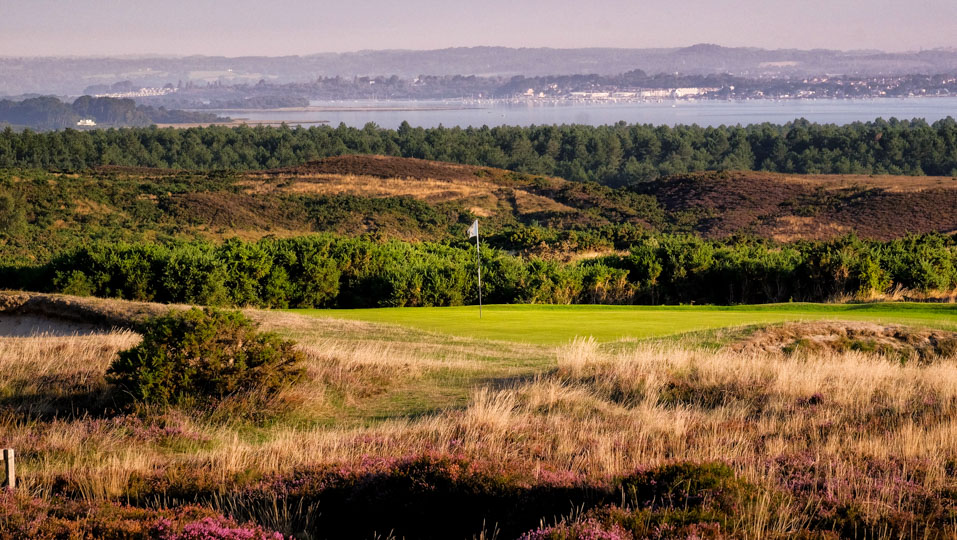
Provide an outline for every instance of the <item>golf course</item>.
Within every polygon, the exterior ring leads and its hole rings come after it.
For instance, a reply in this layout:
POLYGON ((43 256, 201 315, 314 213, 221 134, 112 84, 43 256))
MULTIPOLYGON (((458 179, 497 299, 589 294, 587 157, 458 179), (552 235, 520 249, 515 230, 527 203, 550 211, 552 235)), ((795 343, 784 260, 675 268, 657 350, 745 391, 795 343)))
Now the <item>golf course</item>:
POLYGON ((599 342, 656 338, 724 328, 798 321, 839 320, 922 326, 947 330, 957 330, 957 304, 899 303, 839 304, 786 303, 776 304, 733 306, 620 306, 598 305, 492 305, 483 307, 481 317, 477 306, 335 310, 291 310, 298 313, 324 318, 348 319, 401 325, 418 329, 466 337, 552 345, 568 342, 577 337, 590 337, 599 342))
MULTIPOLYGON (((957 539, 957 180, 919 176, 809 175, 693 168, 635 181, 645 156, 607 185, 587 180, 615 169, 574 160, 572 180, 461 156, 469 164, 419 160, 423 131, 198 127, 181 145, 190 155, 159 169, 165 144, 175 156, 181 132, 154 129, 65 134, 61 140, 0 130, 0 166, 6 141, 19 157, 46 148, 113 148, 106 161, 24 161, 26 168, 0 167, 0 451, 0 540, 80 538, 127 540, 598 540, 957 539), (226 170, 196 167, 203 155, 269 156, 304 136, 301 157, 226 170), (337 155, 356 143, 386 138, 365 150, 403 155, 337 155)), ((615 147, 633 153, 660 132, 620 125, 601 131, 557 128, 541 148, 615 147)), ((882 123, 869 127, 867 139, 957 140, 957 124, 941 125, 941 135, 882 123)), ((728 133, 723 145, 744 144, 744 133, 728 133)))

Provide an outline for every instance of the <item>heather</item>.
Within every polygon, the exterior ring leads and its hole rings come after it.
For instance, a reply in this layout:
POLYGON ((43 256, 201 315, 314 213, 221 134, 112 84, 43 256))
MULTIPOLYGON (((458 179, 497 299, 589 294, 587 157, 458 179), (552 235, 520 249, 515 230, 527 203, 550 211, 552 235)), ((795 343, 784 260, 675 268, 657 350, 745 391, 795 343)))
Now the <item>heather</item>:
POLYGON ((734 332, 717 344, 712 333, 666 340, 597 342, 586 338, 558 345, 538 345, 433 334, 400 326, 247 310, 260 329, 297 341, 304 371, 297 383, 274 390, 284 406, 267 414, 234 414, 246 401, 241 395, 206 412, 175 404, 128 411, 111 403, 107 371, 120 352, 140 344, 142 337, 129 331, 0 339, 0 446, 18 448, 20 481, 15 497, 4 502, 4 530, 36 526, 37 533, 57 537, 61 529, 88 536, 134 538, 167 519, 176 535, 215 528, 219 538, 259 538, 225 530, 261 528, 297 538, 520 538, 951 538, 957 530, 957 358, 945 351, 907 363, 876 350, 830 349, 791 352, 736 348, 734 332))
POLYGON ((0 493, 0 539, 30 539, 91 538, 135 540, 139 539, 180 540, 281 540, 284 535, 266 530, 254 524, 240 524, 207 508, 196 506, 185 506, 174 509, 160 510, 143 509, 107 501, 79 501, 55 498, 48 500, 33 498, 22 494, 8 491, 0 493))

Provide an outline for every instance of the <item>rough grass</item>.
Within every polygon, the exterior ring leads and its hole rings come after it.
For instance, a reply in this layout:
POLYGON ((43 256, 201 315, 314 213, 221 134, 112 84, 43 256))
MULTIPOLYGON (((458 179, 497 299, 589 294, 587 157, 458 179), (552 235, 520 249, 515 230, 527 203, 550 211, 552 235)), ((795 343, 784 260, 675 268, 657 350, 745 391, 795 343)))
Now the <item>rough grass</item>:
POLYGON ((396 308, 341 310, 297 310, 295 312, 317 317, 340 318, 402 325, 407 327, 465 337, 554 345, 567 342, 577 337, 591 337, 601 342, 671 336, 728 327, 798 321, 834 319, 922 325, 948 330, 957 330, 957 304, 885 303, 832 305, 823 304, 793 303, 743 306, 692 306, 500 305, 484 306, 480 319, 477 306, 438 308, 396 308))
MULTIPOLYGON (((587 337, 558 345, 499 341, 423 331, 407 326, 249 310, 262 327, 299 340, 307 358, 307 380, 280 396, 287 406, 274 416, 206 414, 188 415, 174 409, 130 415, 104 408, 103 373, 117 350, 139 339, 128 331, 69 337, 0 338, 0 446, 17 448, 22 489, 46 501, 57 495, 95 501, 109 499, 163 506, 189 500, 302 537, 337 536, 329 531, 369 538, 392 522, 396 537, 417 537, 423 526, 454 521, 422 510, 430 506, 455 516, 457 500, 486 515, 491 523, 463 521, 454 538, 489 533, 501 522, 503 539, 559 519, 561 530, 614 530, 639 537, 670 530, 671 537, 726 535, 741 538, 783 538, 810 531, 868 538, 946 538, 957 530, 957 357, 907 363, 866 350, 793 355, 702 349, 694 339, 605 344, 587 337), (539 513, 518 519, 513 508, 539 513)), ((878 306, 862 310, 872 316, 953 323, 952 306, 878 306)), ((695 318, 724 313, 758 316, 782 313, 773 308, 736 310, 676 308, 657 311, 695 318)), ((575 314, 575 309, 517 309, 519 315, 575 314)), ((581 326, 601 311, 583 309, 570 324, 581 326)), ((834 308, 806 306, 803 312, 834 316, 834 308)), ((641 312, 610 309, 606 314, 641 312)), ((425 537, 448 537, 435 530, 425 537)))

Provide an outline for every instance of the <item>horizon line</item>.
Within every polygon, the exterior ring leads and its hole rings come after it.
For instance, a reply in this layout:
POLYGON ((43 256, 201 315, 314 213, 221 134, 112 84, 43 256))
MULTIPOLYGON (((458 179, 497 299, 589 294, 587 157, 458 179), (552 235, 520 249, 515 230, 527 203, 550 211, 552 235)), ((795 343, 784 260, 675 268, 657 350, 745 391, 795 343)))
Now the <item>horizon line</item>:
POLYGON ((322 51, 307 53, 270 55, 256 54, 240 54, 236 55, 201 53, 164 53, 160 52, 123 54, 62 54, 32 55, 0 54, 0 59, 180 59, 199 57, 218 57, 230 59, 247 58, 299 58, 324 55, 342 55, 395 52, 423 53, 465 49, 547 50, 558 51, 614 50, 625 51, 676 51, 698 47, 713 47, 732 50, 738 49, 774 52, 786 51, 797 52, 813 52, 885 54, 917 54, 927 51, 937 51, 957 53, 957 46, 921 47, 917 49, 910 49, 894 51, 874 48, 846 49, 820 47, 806 48, 789 47, 771 48, 752 46, 732 46, 703 42, 688 45, 667 47, 622 47, 604 46, 570 47, 534 46, 520 47, 501 45, 472 45, 422 49, 406 48, 362 49, 343 51, 322 51))

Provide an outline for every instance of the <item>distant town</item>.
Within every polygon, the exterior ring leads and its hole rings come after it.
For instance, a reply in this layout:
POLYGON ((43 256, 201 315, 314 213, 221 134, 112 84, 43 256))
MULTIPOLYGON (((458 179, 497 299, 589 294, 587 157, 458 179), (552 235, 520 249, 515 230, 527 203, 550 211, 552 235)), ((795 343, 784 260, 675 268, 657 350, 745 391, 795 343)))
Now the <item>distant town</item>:
POLYGON ((576 75, 533 77, 424 76, 406 79, 395 76, 363 77, 320 77, 306 83, 275 83, 261 80, 256 83, 229 84, 223 81, 169 83, 162 87, 136 87, 131 81, 122 81, 113 85, 86 88, 88 95, 131 98, 143 104, 182 109, 260 109, 304 107, 315 101, 358 100, 455 100, 467 103, 512 102, 552 103, 557 102, 596 103, 619 102, 650 102, 672 100, 736 100, 855 99, 957 96, 957 74, 853 77, 845 76, 826 76, 791 78, 750 78, 726 75, 645 74, 640 69, 614 76, 576 75))

